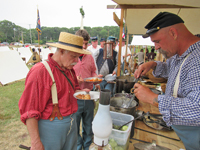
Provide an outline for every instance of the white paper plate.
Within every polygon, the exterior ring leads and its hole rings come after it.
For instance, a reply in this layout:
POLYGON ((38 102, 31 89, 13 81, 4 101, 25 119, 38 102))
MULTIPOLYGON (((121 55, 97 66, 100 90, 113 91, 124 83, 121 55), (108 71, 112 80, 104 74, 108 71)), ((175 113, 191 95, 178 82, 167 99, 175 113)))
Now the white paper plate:
POLYGON ((116 80, 116 75, 109 74, 105 76, 105 80, 108 81, 112 81, 116 80))
MULTIPOLYGON (((98 100, 100 96, 100 92, 96 91, 91 91, 89 92, 91 99, 88 100, 93 100, 97 101, 98 100)), ((73 97, 74 96, 77 100, 76 96, 80 94, 86 94, 86 92, 84 91, 79 92, 74 93, 73 97)), ((87 100, 85 99, 79 99, 82 100, 87 100)))

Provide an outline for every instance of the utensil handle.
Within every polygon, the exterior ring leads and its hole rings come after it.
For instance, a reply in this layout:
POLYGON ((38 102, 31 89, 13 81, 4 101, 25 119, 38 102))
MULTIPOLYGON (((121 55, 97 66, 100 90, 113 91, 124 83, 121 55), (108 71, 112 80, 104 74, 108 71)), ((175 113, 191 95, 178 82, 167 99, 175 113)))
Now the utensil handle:
POLYGON ((19 148, 20 148, 24 149, 29 150, 32 148, 30 147, 26 147, 28 146, 22 145, 20 143, 19 148))
POLYGON ((145 113, 140 116, 139 116, 132 120, 124 124, 117 129, 119 130, 125 125, 126 125, 131 122, 140 118, 141 117, 145 116, 143 115, 148 115, 150 113, 148 112, 146 113, 145 113))

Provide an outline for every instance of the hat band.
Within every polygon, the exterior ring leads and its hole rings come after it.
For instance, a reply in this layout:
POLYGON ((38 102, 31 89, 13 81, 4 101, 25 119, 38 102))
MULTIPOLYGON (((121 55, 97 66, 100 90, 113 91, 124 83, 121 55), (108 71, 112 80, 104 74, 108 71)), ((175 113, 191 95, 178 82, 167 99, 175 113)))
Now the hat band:
POLYGON ((66 43, 58 41, 59 44, 63 44, 64 45, 73 47, 81 49, 84 48, 82 46, 74 45, 75 44, 66 43))

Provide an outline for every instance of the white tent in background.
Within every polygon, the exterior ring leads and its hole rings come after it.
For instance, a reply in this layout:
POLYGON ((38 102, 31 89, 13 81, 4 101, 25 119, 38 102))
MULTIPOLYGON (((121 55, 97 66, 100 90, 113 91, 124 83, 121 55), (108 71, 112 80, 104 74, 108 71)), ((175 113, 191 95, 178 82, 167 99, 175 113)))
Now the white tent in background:
POLYGON ((145 46, 154 46, 154 44, 149 37, 147 38, 143 38, 142 35, 133 35, 133 39, 132 40, 131 45, 138 46, 138 45, 145 46))
POLYGON ((32 56, 32 52, 31 52, 29 47, 20 47, 22 48, 18 48, 19 56, 20 54, 21 58, 25 58, 25 62, 27 63, 31 57, 32 56))
POLYGON ((0 46, 0 51, 10 51, 9 47, 7 46, 0 46))
POLYGON ((48 48, 51 50, 51 53, 55 53, 57 49, 56 47, 52 47, 48 48))
POLYGON ((51 51, 49 48, 42 48, 41 51, 41 53, 40 53, 42 61, 44 61, 48 59, 48 54, 52 52, 51 51))
POLYGON ((8 84, 8 83, 16 81, 21 79, 26 78, 26 76, 29 70, 28 68, 23 61, 19 55, 17 51, 11 50, 13 51, 9 50, 11 51, 0 51, 0 81, 2 85, 8 84))

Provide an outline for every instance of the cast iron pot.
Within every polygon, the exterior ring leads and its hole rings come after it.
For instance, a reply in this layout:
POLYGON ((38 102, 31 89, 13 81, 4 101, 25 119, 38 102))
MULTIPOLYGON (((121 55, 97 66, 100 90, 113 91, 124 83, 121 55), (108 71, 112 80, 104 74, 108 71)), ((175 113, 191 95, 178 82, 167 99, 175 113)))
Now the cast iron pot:
POLYGON ((116 79, 116 93, 122 93, 122 91, 125 91, 125 93, 130 93, 131 87, 132 89, 135 83, 135 79, 136 81, 135 77, 129 76, 118 76, 116 79))

